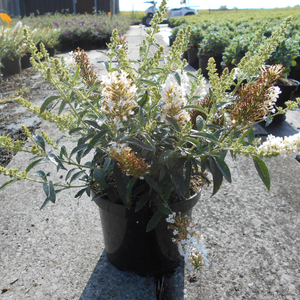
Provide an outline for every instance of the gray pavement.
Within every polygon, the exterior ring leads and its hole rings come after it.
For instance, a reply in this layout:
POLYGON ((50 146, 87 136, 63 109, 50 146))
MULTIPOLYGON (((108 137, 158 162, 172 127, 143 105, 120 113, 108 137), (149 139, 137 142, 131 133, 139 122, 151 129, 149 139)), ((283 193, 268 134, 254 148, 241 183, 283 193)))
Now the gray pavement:
MULTIPOLYGON (((300 189, 298 188, 300 175, 299 163, 294 159, 282 157, 266 161, 271 175, 271 191, 267 192, 257 175, 253 162, 249 159, 242 157, 235 162, 229 159, 233 180, 232 184, 225 183, 220 192, 211 198, 211 187, 203 191, 201 199, 193 211, 193 217, 206 240, 210 267, 197 281, 191 280, 184 271, 183 264, 170 274, 164 278, 161 299, 172 300, 194 299, 209 300, 223 299, 300 300, 300 189)), ((0 215, 0 287, 2 291, 0 299, 46 299, 63 299, 152 300, 156 299, 156 278, 144 278, 117 270, 107 261, 98 210, 88 197, 84 196, 78 201, 73 198, 74 192, 67 192, 59 196, 56 204, 39 210, 44 197, 41 187, 31 182, 19 182, 0 191, 1 210, 0 215)), ((299 130, 299 111, 288 113, 286 122, 267 131, 280 135, 288 135, 299 130)), ((134 25, 127 34, 132 57, 138 58, 138 46, 144 34, 144 28, 134 25)), ((102 63, 104 56, 96 51, 90 51, 89 55, 98 72, 105 72, 102 63)), ((22 165, 26 166, 26 154, 17 154, 8 166, 12 168, 22 165)), ((43 121, 41 128, 52 137, 60 135, 53 125, 43 121)), ((54 180, 60 180, 61 173, 56 174, 55 167, 51 167, 49 171, 54 180)), ((267 133, 265 128, 259 128, 260 135, 265 136, 267 133)), ((163 36, 157 35, 159 42, 166 45, 163 36)), ((0 176, 0 186, 7 179, 0 176)))

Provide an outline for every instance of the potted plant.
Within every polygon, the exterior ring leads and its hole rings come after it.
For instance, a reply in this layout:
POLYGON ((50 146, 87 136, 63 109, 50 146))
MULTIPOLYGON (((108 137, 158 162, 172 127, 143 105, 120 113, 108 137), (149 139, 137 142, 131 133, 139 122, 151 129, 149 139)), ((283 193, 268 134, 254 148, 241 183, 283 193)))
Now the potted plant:
POLYGON ((222 71, 221 65, 222 59, 222 55, 226 47, 230 41, 230 33, 228 29, 225 29, 216 31, 212 31, 208 29, 207 30, 206 34, 202 40, 199 44, 198 54, 199 64, 199 68, 201 68, 203 76, 208 77, 208 72, 207 68, 209 57, 213 57, 217 65, 217 69, 220 75, 222 71))
MULTIPOLYGON (((276 49, 268 60, 267 63, 274 65, 275 64, 281 64, 284 68, 283 73, 281 78, 279 78, 276 84, 280 89, 281 93, 276 103, 277 108, 275 108, 275 112, 277 112, 279 107, 286 108, 285 102, 293 99, 293 95, 297 90, 300 84, 299 81, 289 77, 291 67, 296 66, 296 60, 299 55, 299 36, 293 36, 280 41, 276 49)), ((273 122, 283 122, 286 118, 285 114, 281 114, 273 117, 273 122)))
MULTIPOLYGON (((188 34, 180 31, 168 55, 163 59, 164 48, 160 45, 150 58, 150 48, 156 45, 155 34, 159 32, 159 25, 165 12, 166 1, 163 1, 140 48, 140 65, 135 69, 130 66, 138 62, 128 60, 124 42, 114 29, 107 54, 110 60, 106 63, 107 73, 98 79, 84 51, 78 51, 65 60, 50 57, 42 45, 40 54, 25 29, 26 42, 32 54, 31 63, 40 73, 58 89, 58 93, 46 99, 40 108, 19 97, 18 102, 45 120, 55 123, 63 134, 63 138, 55 141, 44 132, 39 135, 30 133, 26 126, 21 126, 32 144, 24 145, 5 136, 0 137, 0 146, 11 148, 14 152, 23 151, 33 154, 33 158, 25 170, 0 167, 0 172, 11 178, 5 185, 25 179, 41 183, 46 195, 42 207, 55 200, 65 190, 80 186, 76 199, 86 192, 100 208, 102 226, 109 260, 120 269, 134 271, 141 275, 157 275, 167 272, 179 263, 180 257, 184 256, 187 267, 198 273, 208 264, 202 236, 194 230, 189 218, 193 207, 199 200, 201 186, 212 181, 214 195, 219 190, 224 178, 231 183, 231 173, 225 161, 227 152, 234 157, 239 154, 252 157, 259 175, 269 190, 270 184, 268 170, 262 158, 280 155, 281 149, 269 142, 260 146, 254 137, 253 125, 268 117, 272 118, 270 111, 277 96, 272 83, 281 73, 281 67, 262 67, 265 58, 275 46, 289 20, 288 18, 260 48, 254 57, 245 56, 238 66, 253 78, 233 95, 226 92, 233 79, 233 72, 224 71, 221 79, 215 72, 215 63, 213 59, 209 59, 208 68, 211 87, 209 92, 205 89, 203 76, 199 72, 195 75, 184 72, 181 55, 187 46, 188 34), (61 170, 66 172, 65 182, 54 182, 47 176, 44 162, 53 162, 61 170), (74 147, 68 149, 63 144, 64 137, 74 140, 74 147), (60 103, 57 115, 50 108, 60 103), (118 61, 117 67, 111 64, 116 57, 118 61), (65 107, 69 108, 67 113, 62 114, 65 107)), ((293 146, 291 141, 284 146, 293 146)))
POLYGON ((3 68, 2 71, 4 75, 11 75, 16 74, 21 72, 21 57, 25 55, 27 51, 26 47, 23 43, 24 38, 23 35, 23 30, 25 27, 20 21, 16 23, 15 28, 10 28, 2 29, 1 35, 2 35, 1 43, 2 43, 5 50, 1 60, 3 68))

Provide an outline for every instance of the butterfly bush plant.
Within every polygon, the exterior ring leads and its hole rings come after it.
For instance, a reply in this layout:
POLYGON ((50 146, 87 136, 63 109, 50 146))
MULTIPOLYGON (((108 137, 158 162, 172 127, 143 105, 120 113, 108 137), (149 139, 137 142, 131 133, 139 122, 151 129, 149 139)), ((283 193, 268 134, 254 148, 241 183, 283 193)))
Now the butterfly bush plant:
MULTIPOLYGON (((126 38, 114 30, 107 51, 108 60, 105 64, 108 73, 100 76, 96 73, 85 52, 79 50, 62 59, 50 57, 42 45, 39 53, 25 29, 26 42, 32 54, 31 63, 57 90, 57 94, 47 98, 40 108, 22 98, 18 98, 19 103, 45 120, 54 123, 63 134, 56 142, 42 130, 41 135, 31 134, 26 127, 21 127, 32 143, 24 144, 4 136, 0 137, 0 146, 10 148, 13 152, 29 152, 34 156, 25 170, 0 167, 0 172, 12 179, 2 186, 24 179, 41 183, 46 195, 42 208, 49 202, 55 203, 57 193, 67 189, 76 188, 76 199, 84 194, 105 198, 128 207, 134 206, 136 211, 145 206, 158 207, 146 230, 151 231, 161 219, 165 218, 180 252, 186 259, 188 268, 198 273, 208 264, 203 239, 186 216, 176 215, 170 207, 172 203, 186 200, 198 191, 203 184, 212 182, 214 194, 219 190, 224 179, 231 183, 231 172, 225 161, 226 156, 244 155, 253 158, 255 168, 269 191, 270 187, 269 173, 262 158, 294 153, 300 144, 300 136, 283 140, 271 137, 263 144, 255 140, 253 125, 265 119, 270 124, 280 90, 273 85, 283 72, 281 65, 269 66, 263 65, 283 36, 289 19, 276 29, 270 37, 260 44, 262 32, 258 32, 249 48, 248 52, 238 65, 238 72, 225 69, 222 75, 217 74, 214 60, 210 59, 208 66, 209 83, 201 76, 201 70, 194 74, 184 71, 187 62, 180 57, 189 44, 190 26, 186 31, 180 30, 174 43, 168 54, 164 56, 164 47, 157 44, 155 34, 159 32, 159 24, 163 19, 167 1, 163 1, 157 13, 153 18, 151 27, 146 29, 146 35, 140 47, 140 59, 136 61, 129 60, 126 38), (64 182, 53 182, 46 176, 44 162, 51 162, 66 173, 64 182), (74 147, 68 149, 63 142, 67 138, 73 140, 74 147), (40 164, 43 169, 33 172, 40 164), (56 104, 56 114, 52 109, 56 104), (248 83, 242 83, 246 77, 248 83)), ((289 100, 288 109, 294 109, 298 104, 289 100)), ((286 112, 281 107, 276 114, 286 112)))

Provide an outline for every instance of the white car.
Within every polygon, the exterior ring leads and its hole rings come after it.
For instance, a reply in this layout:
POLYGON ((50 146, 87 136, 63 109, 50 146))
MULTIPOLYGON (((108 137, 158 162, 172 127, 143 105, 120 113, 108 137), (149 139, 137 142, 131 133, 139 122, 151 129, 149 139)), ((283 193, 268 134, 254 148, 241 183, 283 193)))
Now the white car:
MULTIPOLYGON (((187 7, 181 7, 179 8, 168 9, 167 12, 167 16, 168 18, 173 17, 183 16, 190 15, 197 15, 198 13, 198 11, 194 9, 187 7)), ((154 14, 156 13, 156 3, 158 2, 152 1, 147 1, 143 3, 149 3, 153 4, 146 10, 144 11, 148 14, 142 19, 142 24, 148 26, 150 26, 150 23, 154 14)))

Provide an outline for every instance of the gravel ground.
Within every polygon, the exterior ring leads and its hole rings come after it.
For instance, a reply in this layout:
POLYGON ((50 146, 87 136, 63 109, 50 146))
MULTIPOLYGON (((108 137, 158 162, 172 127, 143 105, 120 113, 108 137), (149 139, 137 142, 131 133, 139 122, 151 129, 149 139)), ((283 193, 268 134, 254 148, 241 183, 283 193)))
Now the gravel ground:
MULTIPOLYGON (((38 105, 47 97, 52 93, 53 95, 53 87, 47 82, 31 67, 22 71, 20 74, 5 77, 0 85, 0 135, 6 135, 16 140, 21 140, 26 141, 26 137, 21 129, 20 130, 22 124, 26 125, 31 132, 39 128, 41 121, 39 118, 19 105, 19 103, 14 100, 17 94, 36 105, 38 105)), ((0 166, 6 166, 11 161, 13 154, 6 148, 0 148, 0 166)))

